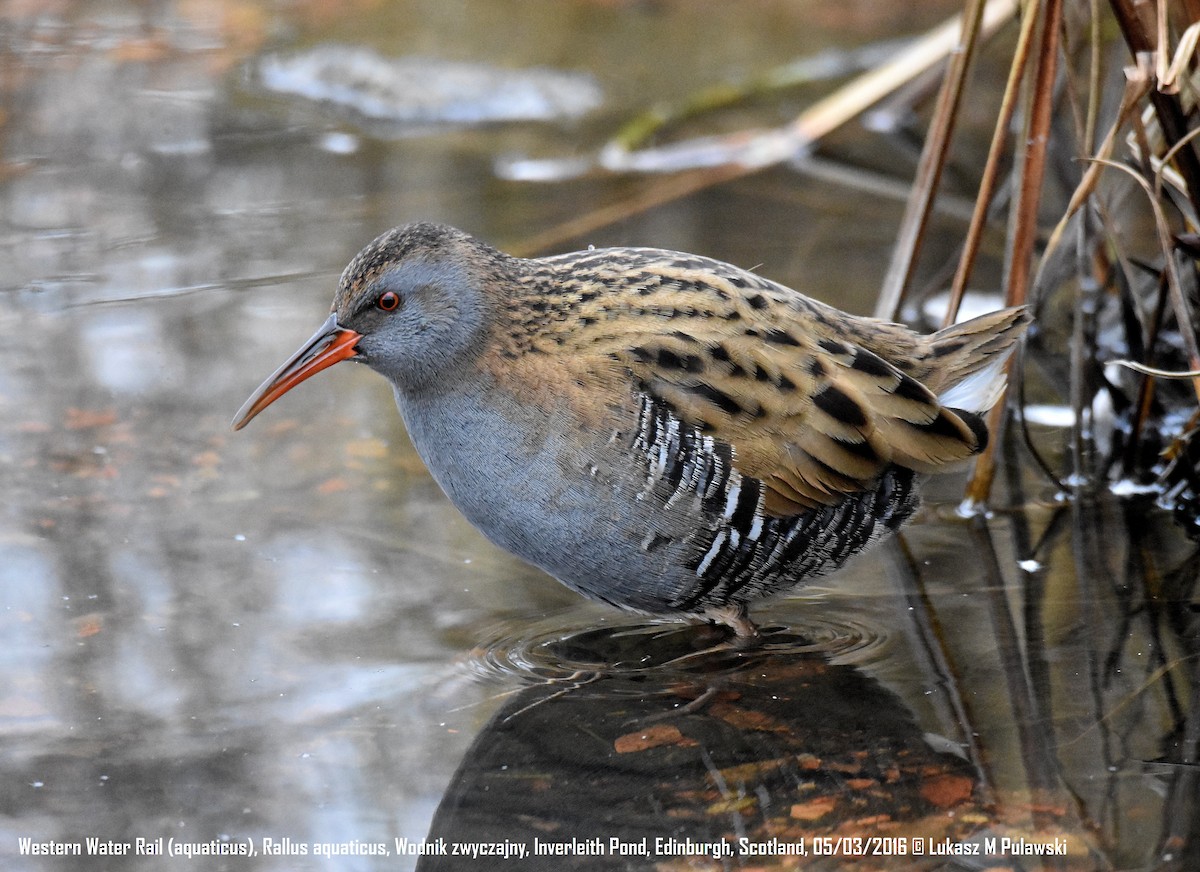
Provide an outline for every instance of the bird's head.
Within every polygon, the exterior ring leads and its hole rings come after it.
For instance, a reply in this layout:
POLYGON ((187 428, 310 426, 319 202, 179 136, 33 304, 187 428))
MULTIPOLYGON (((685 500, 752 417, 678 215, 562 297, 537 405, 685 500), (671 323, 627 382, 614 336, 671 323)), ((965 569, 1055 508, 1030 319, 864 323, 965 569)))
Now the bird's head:
POLYGON ((286 392, 318 372, 346 359, 364 363, 386 377, 402 391, 419 391, 439 379, 448 378, 477 354, 489 321, 488 287, 503 274, 505 256, 460 230, 422 222, 398 227, 380 236, 364 248, 343 271, 329 317, 313 337, 259 387, 234 417, 233 428, 239 429, 286 392))

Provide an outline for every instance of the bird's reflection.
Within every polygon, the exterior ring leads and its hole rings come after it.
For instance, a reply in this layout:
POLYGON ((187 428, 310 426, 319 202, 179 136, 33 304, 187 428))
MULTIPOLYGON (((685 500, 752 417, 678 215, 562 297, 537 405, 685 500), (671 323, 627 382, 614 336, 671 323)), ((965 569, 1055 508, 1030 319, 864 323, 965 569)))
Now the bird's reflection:
MULTIPOLYGON (((575 673, 521 690, 485 726, 458 769, 432 823, 429 842, 496 845, 512 853, 556 852, 557 868, 636 868, 698 856, 735 868, 771 855, 775 861, 816 850, 837 854, 837 838, 896 838, 966 841, 985 817, 977 793, 977 775, 963 758, 931 748, 901 700, 856 667, 835 664, 788 631, 774 630, 761 649, 747 651, 713 643, 708 629, 698 627, 638 632, 599 630, 564 637, 560 652, 571 663, 619 664, 575 673)), ((423 870, 459 868, 463 858, 428 855, 418 865, 423 870)))

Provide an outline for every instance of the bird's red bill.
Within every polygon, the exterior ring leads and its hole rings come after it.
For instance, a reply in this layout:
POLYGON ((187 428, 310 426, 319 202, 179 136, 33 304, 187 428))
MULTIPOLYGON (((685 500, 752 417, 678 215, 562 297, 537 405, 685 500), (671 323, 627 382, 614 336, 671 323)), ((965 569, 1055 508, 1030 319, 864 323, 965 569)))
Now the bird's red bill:
POLYGON ((332 313, 316 334, 260 386, 241 407, 232 421, 233 429, 239 430, 264 409, 289 390, 319 372, 339 362, 357 356, 356 346, 362 334, 339 326, 332 313))

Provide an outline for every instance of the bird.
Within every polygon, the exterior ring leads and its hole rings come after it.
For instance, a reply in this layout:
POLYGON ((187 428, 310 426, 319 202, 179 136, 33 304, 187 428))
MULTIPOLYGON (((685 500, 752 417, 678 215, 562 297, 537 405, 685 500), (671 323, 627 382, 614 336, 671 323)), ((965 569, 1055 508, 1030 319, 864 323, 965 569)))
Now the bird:
POLYGON ((231 423, 238 430, 296 385, 342 360, 362 363, 389 379, 410 440, 439 486, 462 514, 490 540, 585 596, 630 612, 727 626, 743 642, 760 638, 748 607, 832 571, 900 528, 917 510, 922 479, 963 465, 984 449, 989 435, 983 415, 1004 393, 1007 362, 1031 319, 1023 307, 1001 309, 926 335, 898 323, 851 315, 751 271, 696 254, 637 247, 596 248, 536 258, 514 257, 459 229, 422 221, 390 229, 359 251, 341 274, 329 316, 312 337, 250 396, 231 423))

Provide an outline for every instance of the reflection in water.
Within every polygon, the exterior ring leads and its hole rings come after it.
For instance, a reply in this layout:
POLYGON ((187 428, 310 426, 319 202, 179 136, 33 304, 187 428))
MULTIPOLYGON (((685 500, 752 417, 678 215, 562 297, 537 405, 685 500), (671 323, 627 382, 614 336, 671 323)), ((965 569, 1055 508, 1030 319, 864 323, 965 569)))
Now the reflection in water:
MULTIPOLYGON (((1089 853, 1084 837, 1053 825, 1026 832, 1000 820, 983 802, 973 768, 964 758, 931 749, 901 700, 855 667, 833 664, 784 632, 774 632, 762 651, 687 650, 714 640, 702 631, 680 630, 660 633, 586 633, 562 639, 565 659, 579 663, 588 649, 596 669, 528 688, 510 698, 472 744, 435 816, 429 838, 446 842, 506 843, 508 851, 563 855, 558 868, 692 868, 695 857, 712 860, 699 868, 738 868, 778 862, 885 864, 897 856, 910 868, 941 868, 950 852, 983 853, 985 839, 1061 844, 1080 860, 1089 853), (609 668, 628 655, 631 636, 636 651, 656 662, 656 668, 609 668)), ((465 868, 461 859, 426 856, 418 869, 465 868)), ((1002 862, 1007 852, 996 847, 991 861, 1002 862)))
MULTIPOLYGON (((279 100, 267 106, 246 93, 238 73, 258 54, 331 40, 515 68, 587 69, 601 85, 610 117, 758 64, 773 65, 848 39, 840 6, 762 0, 748 17, 743 4, 543 2, 533 27, 525 3, 342 3, 333 22, 325 4, 113 3, 9 4, 0 11, 0 527, 0 859, 4 870, 172 868, 156 856, 56 859, 19 854, 19 838, 344 843, 424 839, 440 803, 435 833, 567 838, 570 832, 625 839, 920 834, 975 840, 1004 832, 1070 840, 1066 868, 1200 868, 1197 749, 1200 744, 1200 642, 1197 547, 1142 498, 1086 492, 1052 500, 1038 477, 1014 461, 1007 511, 966 522, 945 509, 959 496, 947 481, 891 560, 869 556, 803 599, 781 601, 762 616, 782 627, 764 651, 715 654, 695 628, 624 626, 484 543, 442 499, 408 444, 383 381, 353 369, 280 402, 259 432, 231 439, 227 421, 263 371, 308 335, 344 262, 381 229, 415 218, 442 219, 505 245, 628 192, 627 180, 597 179, 550 187, 496 182, 490 168, 499 154, 585 151, 593 131, 542 124, 464 128, 385 143, 279 100)), ((894 204, 779 168, 630 219, 576 245, 637 243, 704 252, 766 273, 857 312, 869 310, 899 211, 894 204)), ((918 29, 956 5, 858 5, 855 21, 881 14, 877 30, 918 29)), ((188 869, 335 869, 328 859, 260 855, 188 869)), ((335 868, 397 870, 418 861, 417 857, 345 857, 335 868)), ((863 150, 898 156, 896 144, 849 131, 863 150)), ((1025 856, 1006 865, 1029 870, 1063 865, 1025 856)), ((1063 436, 1043 426, 1034 436, 1052 452, 1063 436)), ((662 858, 721 869, 727 859, 662 858)), ((840 859, 808 857, 814 868, 838 868, 840 859)))
MULTIPOLYGON (((738 853, 804 843, 816 869, 827 836, 875 836, 906 840, 875 843, 908 850, 914 868, 943 868, 947 852, 995 849, 987 859, 962 868, 1106 868, 1138 864, 1151 848, 1161 868, 1192 869, 1197 861, 1196 704, 1200 627, 1195 601, 1200 553, 1158 512, 1084 498, 1067 507, 1013 513, 1004 523, 974 519, 961 534, 974 544, 971 578, 961 582, 951 572, 922 570, 898 554, 891 574, 898 588, 876 604, 893 615, 873 617, 903 634, 918 671, 895 667, 905 657, 882 638, 863 648, 834 639, 835 659, 861 662, 862 668, 831 663, 822 648, 776 627, 761 651, 721 650, 704 630, 653 625, 541 635, 480 651, 480 661, 524 672, 526 686, 507 701, 471 746, 434 820, 429 839, 508 842, 511 852, 568 843, 568 868, 691 868, 677 856, 720 841, 710 868, 760 867, 763 857, 738 853), (612 855, 647 844, 654 856, 619 865, 612 855), (920 733, 909 707, 943 734, 920 733), (1031 853, 1046 845, 1067 853, 1048 859, 1031 853), (915 844, 927 852, 920 861, 910 855, 915 844)), ((454 861, 429 855, 421 868, 461 868, 454 861)), ((861 855, 853 861, 865 868, 887 868, 887 862, 861 855)))

